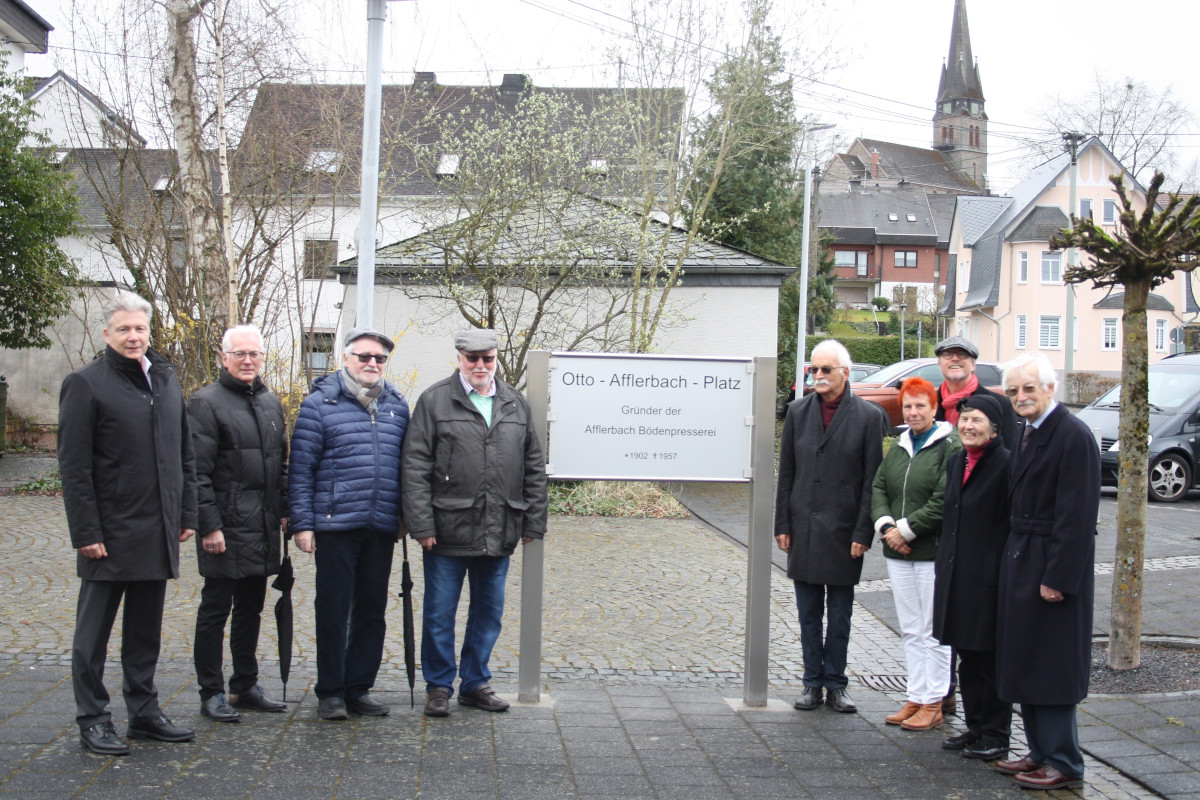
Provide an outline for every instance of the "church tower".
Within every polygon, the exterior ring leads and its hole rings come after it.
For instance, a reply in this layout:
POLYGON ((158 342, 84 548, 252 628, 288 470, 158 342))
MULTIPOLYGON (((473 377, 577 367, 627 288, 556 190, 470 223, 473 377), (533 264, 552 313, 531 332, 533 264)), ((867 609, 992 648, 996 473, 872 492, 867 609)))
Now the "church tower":
POLYGON ((947 61, 943 66, 933 121, 933 149, 944 152, 956 162, 962 172, 983 190, 987 189, 987 117, 978 66, 972 54, 966 11, 965 0, 956 0, 947 61))

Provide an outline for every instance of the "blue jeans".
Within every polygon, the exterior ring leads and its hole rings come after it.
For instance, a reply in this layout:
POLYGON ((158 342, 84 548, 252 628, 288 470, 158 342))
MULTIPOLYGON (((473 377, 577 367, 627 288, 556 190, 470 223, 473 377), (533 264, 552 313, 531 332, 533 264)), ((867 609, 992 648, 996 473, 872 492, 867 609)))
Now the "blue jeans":
POLYGON ((368 530, 316 533, 316 594, 315 598, 317 669, 316 695, 320 699, 332 697, 354 700, 369 692, 374 684, 381 663, 386 629, 385 615, 395 538, 392 534, 368 530))
POLYGON ((460 678, 460 693, 469 693, 491 680, 488 661, 501 629, 509 557, 454 557, 425 552, 423 556, 424 582, 423 622, 421 652, 422 669, 428 690, 438 686, 452 692, 456 671, 460 678), (455 662, 455 618, 465 576, 469 581, 470 599, 464 638, 458 667, 455 662))
POLYGON ((804 667, 803 683, 806 687, 831 689, 847 687, 848 682, 846 671, 854 592, 854 586, 826 585, 794 581, 801 632, 804 667), (827 600, 828 608, 827 632, 821 629, 827 600))

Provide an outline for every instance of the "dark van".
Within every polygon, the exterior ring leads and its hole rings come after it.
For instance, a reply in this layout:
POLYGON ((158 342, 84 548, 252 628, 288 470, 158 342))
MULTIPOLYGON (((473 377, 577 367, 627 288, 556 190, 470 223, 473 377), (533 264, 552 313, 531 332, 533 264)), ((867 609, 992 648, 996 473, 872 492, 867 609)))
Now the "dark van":
MULTIPOLYGON (((1200 354, 1193 353, 1168 356, 1148 368, 1150 416, 1149 425, 1149 499, 1160 502, 1175 502, 1184 498, 1195 484, 1200 453, 1200 354)), ((1078 418, 1090 427, 1097 436, 1101 451, 1101 486, 1116 486, 1118 473, 1118 434, 1120 391, 1119 384, 1079 412, 1078 418)))

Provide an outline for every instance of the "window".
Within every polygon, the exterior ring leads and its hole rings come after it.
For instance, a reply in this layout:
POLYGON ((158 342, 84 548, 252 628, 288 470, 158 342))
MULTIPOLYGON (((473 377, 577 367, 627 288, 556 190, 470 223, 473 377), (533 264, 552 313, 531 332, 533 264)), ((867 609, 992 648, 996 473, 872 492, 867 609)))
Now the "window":
POLYGON ((461 155, 450 153, 443 153, 439 158, 435 173, 436 177, 447 177, 454 176, 458 171, 461 160, 461 155))
POLYGON ((1028 251, 1018 251, 1017 278, 1018 283, 1027 283, 1029 272, 1029 255, 1028 251))
POLYGON ((907 213, 906 218, 907 222, 912 223, 917 222, 917 215, 913 213, 907 213))
POLYGON ((1156 319, 1154 329, 1154 346, 1156 351, 1163 352, 1167 351, 1167 332, 1165 319, 1156 319))
POLYGON ((908 251, 896 250, 894 256, 894 263, 895 267, 900 267, 913 268, 917 267, 917 251, 908 251))
POLYGON ((1102 224, 1108 225, 1112 225, 1116 224, 1117 216, 1117 205, 1115 200, 1107 199, 1103 201, 1103 213, 1102 224))
POLYGON ((1041 276, 1041 283, 1062 283, 1062 255, 1061 251, 1042 251, 1041 276))
POLYGON ((608 172, 608 160, 603 157, 593 157, 588 160, 587 172, 595 176, 605 176, 608 172))
POLYGON ((1080 219, 1093 219, 1093 201, 1089 198, 1082 198, 1079 202, 1079 213, 1078 215, 1080 219))
POLYGON ((1027 316, 1019 313, 1016 317, 1016 340, 1015 345, 1017 349, 1026 349, 1027 345, 1027 316))
POLYGON ((157 193, 165 193, 170 186, 170 178, 166 176, 160 176, 155 182, 151 190, 157 193))
POLYGON ((1118 344, 1118 322, 1117 318, 1110 317, 1102 319, 1102 349, 1106 351, 1113 351, 1117 350, 1118 344))
POLYGON ((338 243, 337 239, 327 240, 310 239, 304 241, 303 266, 303 278, 320 280, 331 277, 331 268, 337 263, 338 249, 338 243))
POLYGON ((896 213, 888 213, 888 222, 899 222, 899 215, 896 213))
POLYGON ((305 331, 304 338, 304 363, 315 373, 323 374, 332 371, 336 363, 333 356, 334 344, 334 331, 305 331))
POLYGON ((1061 349, 1061 328, 1062 320, 1061 316, 1053 315, 1051 316, 1041 316, 1039 327, 1039 347, 1042 349, 1061 349))
POLYGON ((341 152, 334 150, 315 150, 310 153, 306 162, 305 170, 310 173, 321 172, 331 174, 337 173, 340 167, 341 161, 341 152))
POLYGON ((834 256, 834 263, 835 267, 850 267, 855 268, 857 277, 867 277, 868 273, 868 253, 865 251, 835 251, 834 256))

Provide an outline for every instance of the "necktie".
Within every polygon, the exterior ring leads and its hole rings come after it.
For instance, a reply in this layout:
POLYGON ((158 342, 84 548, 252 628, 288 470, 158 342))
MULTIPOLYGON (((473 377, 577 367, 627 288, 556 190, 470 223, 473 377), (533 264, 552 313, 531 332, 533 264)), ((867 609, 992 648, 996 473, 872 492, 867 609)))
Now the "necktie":
POLYGON ((1032 424, 1026 423, 1021 443, 1021 452, 1024 452, 1034 432, 1034 427, 1032 424))

